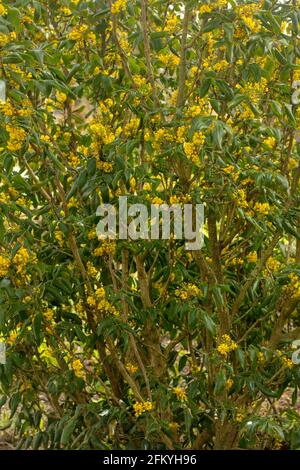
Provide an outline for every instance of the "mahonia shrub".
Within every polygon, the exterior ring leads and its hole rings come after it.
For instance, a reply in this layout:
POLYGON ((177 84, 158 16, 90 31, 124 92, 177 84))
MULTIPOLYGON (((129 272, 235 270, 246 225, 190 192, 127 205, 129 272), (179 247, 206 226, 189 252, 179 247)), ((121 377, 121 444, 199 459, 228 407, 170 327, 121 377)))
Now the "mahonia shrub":
POLYGON ((6 363, 0 366, 1 407, 19 448, 63 449, 225 449, 300 448, 300 430, 297 395, 300 384, 299 366, 292 360, 293 342, 300 334, 300 233, 299 207, 300 145, 296 127, 300 125, 299 105, 292 103, 293 84, 300 79, 299 0, 208 0, 204 1, 124 0, 3 0, 0 4, 0 78, 6 85, 6 99, 0 103, 0 335, 6 346, 6 363), (127 196, 129 203, 205 204, 204 244, 201 250, 186 251, 183 240, 101 240, 96 237, 97 208, 102 202, 117 205, 119 196, 127 196))

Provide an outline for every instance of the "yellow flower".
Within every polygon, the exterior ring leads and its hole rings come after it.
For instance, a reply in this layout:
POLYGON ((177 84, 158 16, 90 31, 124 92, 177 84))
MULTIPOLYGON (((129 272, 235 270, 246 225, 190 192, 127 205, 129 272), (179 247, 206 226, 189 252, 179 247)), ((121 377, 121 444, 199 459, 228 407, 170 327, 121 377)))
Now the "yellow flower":
POLYGON ((116 249, 116 245, 114 241, 103 241, 100 247, 96 248, 93 253, 94 253, 95 256, 102 256, 108 254, 114 254, 116 249))
POLYGON ((48 322, 52 321, 54 317, 54 313, 52 309, 48 308, 44 313, 44 317, 48 322))
POLYGON ((1 1, 0 6, 0 16, 6 15, 7 13, 7 9, 2 3, 1 1))
POLYGON ((163 204, 163 200, 161 198, 157 197, 153 197, 151 200, 151 203, 154 205, 159 205, 163 204))
POLYGON ((258 258, 257 259, 257 254, 256 252, 252 252, 248 254, 247 257, 247 261, 250 263, 256 263, 258 258))
POLYGON ((231 389, 234 382, 230 377, 228 380, 227 378, 226 385, 226 389, 229 390, 231 389))
POLYGON ((9 258, 3 255, 0 255, 0 278, 6 276, 9 270, 10 266, 10 262, 9 258))
POLYGON ((26 267, 29 261, 30 256, 26 248, 22 247, 17 251, 13 259, 14 264, 16 265, 17 273, 20 273, 25 270, 26 267))
POLYGON ((207 13, 211 12, 213 9, 214 8, 210 5, 204 4, 199 7, 199 12, 200 14, 207 13))
POLYGON ((111 13, 116 15, 117 14, 126 9, 126 6, 127 0, 117 0, 112 4, 111 9, 111 13))
POLYGON ((169 14, 169 15, 166 20, 164 30, 169 32, 173 31, 180 25, 181 21, 179 16, 176 16, 176 14, 169 14))
POLYGON ((224 172, 228 174, 230 174, 234 172, 234 166, 232 165, 230 165, 224 168, 223 169, 224 172))
POLYGON ((172 391, 180 401, 186 401, 187 399, 187 395, 185 391, 182 388, 178 387, 173 387, 172 391))
POLYGON ((10 124, 6 124, 6 129, 9 134, 9 140, 7 144, 7 149, 14 152, 20 150, 26 138, 26 132, 22 129, 18 127, 15 127, 10 124))
POLYGON ((218 345, 217 349, 220 354, 226 357, 227 357, 227 356, 230 351, 229 346, 225 343, 220 343, 222 344, 218 345))
POLYGON ((270 207, 269 203, 264 203, 257 202, 254 206, 254 210, 263 215, 267 215, 270 211, 270 207))
POLYGON ((266 265, 267 269, 268 269, 273 272, 278 270, 280 267, 280 262, 275 259, 272 257, 271 257, 267 260, 266 265))
POLYGON ((65 103, 67 100, 67 95, 64 93, 60 91, 57 91, 56 93, 56 97, 57 101, 61 103, 65 103))
POLYGON ((72 368, 74 372, 75 375, 79 378, 84 378, 85 376, 84 366, 80 360, 81 359, 76 359, 72 364, 72 368))
POLYGON ((176 55, 171 53, 162 53, 157 55, 157 57, 159 61, 160 62, 166 67, 174 68, 174 67, 178 66, 180 62, 180 58, 176 55))
POLYGON ((276 143, 276 139, 273 137, 270 137, 266 138, 263 142, 263 144, 267 145, 267 146, 272 148, 274 147, 276 143))
POLYGON ((197 285, 190 283, 186 283, 188 284, 183 284, 183 285, 180 289, 176 289, 175 291, 175 295, 183 300, 185 300, 191 297, 195 297, 199 295, 200 294, 200 290, 197 285))
POLYGON ((257 359, 258 357, 258 362, 261 363, 263 363, 265 361, 265 357, 263 353, 262 352, 258 352, 257 359))
POLYGON ((179 429, 180 427, 180 425, 178 423, 174 422, 170 422, 168 425, 169 428, 173 431, 175 431, 179 429))
POLYGON ((134 374, 136 371, 137 373, 138 367, 134 365, 133 364, 128 362, 126 365, 126 369, 129 373, 134 374))
POLYGON ((9 117, 13 116, 16 112, 9 98, 4 102, 0 102, 0 108, 1 114, 2 112, 4 116, 9 117))
POLYGON ((7 344, 9 345, 13 345, 13 344, 16 340, 18 336, 18 332, 14 331, 13 332, 12 331, 7 339, 7 344))
POLYGON ((221 339, 223 341, 217 346, 217 350, 220 354, 226 358, 230 352, 235 350, 238 347, 236 343, 231 339, 229 335, 225 334, 226 335, 223 335, 221 339))
POLYGON ((290 369, 293 367, 293 363, 292 360, 284 356, 281 359, 284 365, 285 366, 290 369))
POLYGON ((194 145, 201 146, 204 144, 205 140, 205 135, 200 131, 198 131, 194 133, 192 140, 192 142, 194 145))
POLYGON ((97 303, 96 304, 96 300, 95 297, 91 296, 88 296, 87 298, 87 302, 89 306, 94 307, 95 307, 97 303))
POLYGON ((113 169, 113 167, 112 163, 100 161, 98 161, 96 165, 97 167, 97 169, 101 170, 105 173, 111 173, 113 169))
POLYGON ((124 126, 124 130, 123 130, 125 137, 130 137, 134 136, 137 132, 139 128, 140 124, 140 119, 138 118, 133 118, 124 126))
POLYGON ((98 298, 105 298, 105 289, 102 287, 101 287, 97 289, 95 293, 98 298))
POLYGON ((135 412, 135 416, 138 417, 144 413, 145 412, 150 411, 153 409, 153 405, 152 402, 147 401, 145 402, 136 402, 133 406, 135 412))

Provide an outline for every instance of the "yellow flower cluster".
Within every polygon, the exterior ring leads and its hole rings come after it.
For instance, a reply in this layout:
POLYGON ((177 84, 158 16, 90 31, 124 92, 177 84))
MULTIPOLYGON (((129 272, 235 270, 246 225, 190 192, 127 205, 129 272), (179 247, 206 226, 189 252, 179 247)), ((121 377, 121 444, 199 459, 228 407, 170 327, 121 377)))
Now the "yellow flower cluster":
POLYGON ((113 169, 113 164, 108 162, 105 162, 101 160, 99 160, 96 165, 97 167, 97 169, 101 170, 105 173, 111 173, 113 169))
POLYGON ((247 95, 253 104, 257 104, 260 98, 267 90, 267 81, 265 78, 261 78, 260 82, 253 83, 237 84, 236 87, 243 93, 247 95))
POLYGON ((102 245, 94 250, 94 255, 98 257, 98 256, 102 256, 106 254, 110 254, 112 255, 114 254, 116 249, 116 245, 114 241, 108 241, 104 240, 101 244, 102 245))
POLYGON ((63 232, 59 230, 55 230, 54 235, 54 236, 60 247, 62 247, 64 243, 64 237, 63 232))
POLYGON ((202 98, 202 99, 198 97, 196 100, 196 104, 193 105, 188 108, 185 114, 187 118, 188 117, 195 117, 199 115, 205 111, 207 112, 209 108, 209 106, 205 98, 202 98))
POLYGON ((175 295, 180 298, 180 299, 185 300, 192 297, 196 297, 200 294, 200 290, 196 285, 191 283, 187 283, 182 286, 182 288, 178 289, 175 290, 175 295))
POLYGON ((240 423, 242 422, 244 418, 244 414, 240 412, 239 411, 236 415, 235 420, 236 422, 240 423))
POLYGON ((209 13, 213 10, 213 7, 212 6, 207 4, 204 4, 200 6, 198 10, 200 14, 209 13))
POLYGON ((247 261, 250 263, 256 263, 258 258, 257 255, 257 253, 256 252, 252 252, 248 254, 247 257, 247 261))
POLYGON ((0 195, 0 203, 8 203, 10 200, 10 198, 8 194, 3 193, 1 194, 0 195))
POLYGON ((257 358, 259 363, 264 363, 265 361, 265 357, 263 353, 264 352, 258 352, 257 358))
POLYGON ((157 57, 160 63, 165 67, 173 68, 179 65, 180 61, 180 59, 177 55, 170 53, 162 53, 157 55, 157 57))
POLYGON ((59 10, 63 15, 68 16, 72 14, 72 11, 67 7, 61 7, 59 10))
POLYGON ((156 196, 151 199, 151 203, 154 205, 159 205, 163 204, 163 200, 160 198, 156 196))
POLYGON ((263 144, 267 145, 268 147, 272 148, 274 147, 276 143, 276 139, 273 137, 269 137, 265 139, 264 138, 263 144))
POLYGON ((229 66, 229 63, 224 59, 220 60, 218 60, 212 67, 214 71, 219 72, 225 69, 229 66))
POLYGON ((8 33, 4 33, 0 32, 0 47, 2 47, 15 40, 16 38, 17 37, 15 32, 8 33))
POLYGON ((7 14, 7 8, 2 4, 4 3, 0 2, 0 16, 2 16, 6 14, 7 14))
POLYGON ((185 391, 181 388, 177 386, 178 387, 173 387, 172 391, 180 401, 186 401, 187 399, 187 395, 185 391))
POLYGON ((255 33, 259 32, 261 28, 260 21, 252 16, 260 9, 260 4, 258 3, 248 3, 250 4, 242 5, 237 7, 237 12, 242 20, 251 31, 251 32, 255 33))
POLYGON ((123 130, 125 137, 133 137, 137 132, 139 128, 140 124, 140 119, 138 118, 133 118, 125 125, 123 130))
POLYGON ((154 132, 154 138, 153 145, 154 149, 158 151, 160 148, 161 144, 164 144, 169 143, 173 141, 173 135, 171 131, 165 128, 160 128, 154 132))
POLYGON ((16 111, 9 98, 6 101, 2 102, 0 102, 0 110, 3 115, 7 117, 9 117, 13 116, 16 112, 16 111))
POLYGON ((84 24, 83 24, 79 26, 76 26, 72 29, 68 35, 68 39, 75 41, 78 47, 83 47, 85 44, 85 42, 95 45, 96 43, 96 38, 95 33, 88 31, 88 26, 84 24))
POLYGON ((290 295, 295 299, 300 297, 300 279, 298 275, 294 273, 290 273, 288 276, 290 283, 289 285, 285 287, 285 292, 290 295))
POLYGON ((127 0, 117 0, 112 4, 111 9, 111 13, 113 14, 117 14, 126 9, 126 6, 127 0))
POLYGON ((273 272, 278 271, 280 267, 280 262, 275 259, 272 257, 271 257, 267 260, 266 265, 267 269, 268 269, 273 272))
POLYGON ((14 264, 16 265, 17 273, 21 273, 25 270, 30 258, 29 254, 26 248, 22 247, 17 251, 13 259, 14 264))
POLYGON ((177 128, 176 135, 176 141, 183 144, 185 140, 185 136, 187 128, 187 126, 181 126, 177 128))
POLYGON ((238 189, 234 194, 233 196, 239 207, 244 208, 248 208, 247 195, 244 189, 238 189))
POLYGON ((7 145, 7 149, 14 152, 14 151, 18 151, 21 149, 24 142, 26 138, 26 132, 21 128, 12 126, 11 124, 6 124, 6 129, 9 134, 9 139, 7 145))
POLYGON ((120 130, 115 134, 109 127, 104 125, 101 123, 97 122, 93 122, 90 126, 91 131, 99 141, 102 144, 109 144, 113 142, 120 131, 120 130))
POLYGON ((11 346, 12 345, 13 345, 17 338, 19 333, 16 331, 12 331, 7 339, 7 344, 11 346))
POLYGON ((133 406, 135 412, 135 416, 137 417, 141 416, 144 412, 151 411, 153 408, 153 403, 149 401, 145 401, 147 402, 136 402, 133 406))
POLYGON ((293 367, 293 363, 291 359, 286 357, 287 356, 282 356, 282 358, 281 359, 284 366, 290 369, 293 367))
POLYGON ((230 352, 235 350, 236 348, 237 350, 237 344, 231 339, 229 335, 225 334, 222 337, 222 342, 218 345, 217 350, 220 354, 226 358, 230 352))
POLYGON ((131 51, 131 47, 132 47, 129 41, 128 40, 128 34, 127 32, 118 30, 117 33, 118 38, 120 46, 125 54, 129 54, 131 51))
POLYGON ((76 155, 74 153, 70 153, 70 155, 68 157, 68 164, 73 168, 77 168, 80 164, 80 158, 76 155))
POLYGON ((103 118, 107 117, 110 119, 112 119, 113 115, 110 111, 113 105, 114 104, 112 99, 110 98, 108 98, 103 101, 100 101, 99 104, 99 112, 103 118))
POLYGON ((229 390, 232 388, 234 381, 230 378, 226 380, 226 389, 229 390))
POLYGON ((1 255, 0 256, 0 278, 6 276, 9 270, 10 266, 10 261, 8 257, 1 255))
POLYGON ((137 373, 138 367, 133 364, 128 362, 126 365, 126 369, 129 373, 134 374, 136 371, 137 373))
POLYGON ((227 265, 236 266, 242 266, 244 263, 244 259, 243 259, 239 257, 235 258, 234 258, 230 260, 226 260, 225 264, 227 265))
POLYGON ((66 93, 60 91, 56 91, 56 99, 59 103, 63 104, 64 103, 67 101, 67 97, 66 93))
POLYGON ((98 269, 90 262, 87 262, 87 269, 88 275, 94 278, 96 277, 98 273, 98 269))
POLYGON ((182 195, 178 196, 176 195, 170 196, 169 201, 171 205, 176 204, 181 204, 181 203, 185 204, 190 202, 192 198, 191 195, 187 194, 188 195, 182 195))
POLYGON ((98 311, 108 313, 113 315, 118 316, 119 314, 118 310, 112 305, 110 304, 106 298, 106 295, 105 290, 102 286, 95 291, 95 295, 91 296, 88 296, 87 301, 88 305, 91 307, 96 307, 98 311))
POLYGON ((137 87, 142 87, 146 85, 147 81, 145 77, 139 74, 135 74, 133 78, 134 78, 135 85, 139 86, 137 87))
POLYGON ((85 374, 84 367, 80 359, 76 359, 72 364, 72 368, 74 372, 75 375, 79 378, 85 378, 85 374))
POLYGON ((170 422, 168 425, 169 429, 172 429, 170 430, 175 431, 179 429, 180 427, 180 425, 178 423, 174 422, 170 422))
POLYGON ((269 203, 264 203, 256 202, 254 206, 254 210, 260 214, 265 215, 267 215, 270 211, 270 207, 269 203))
POLYGON ((195 164, 199 163, 198 162, 199 152, 199 147, 200 147, 204 144, 205 140, 205 135, 200 131, 198 131, 194 133, 194 134, 191 142, 186 142, 183 144, 183 148, 186 155, 188 159, 192 161, 195 164))
POLYGON ((80 41, 84 36, 88 29, 88 26, 83 24, 84 25, 76 26, 74 27, 68 35, 68 38, 75 41, 80 41))
POLYGON ((169 14, 167 18, 165 23, 164 30, 170 32, 174 31, 179 26, 181 22, 180 17, 176 16, 176 14, 169 14))
POLYGON ((46 321, 51 322, 53 320, 54 316, 54 311, 51 309, 49 308, 44 311, 43 315, 46 321))

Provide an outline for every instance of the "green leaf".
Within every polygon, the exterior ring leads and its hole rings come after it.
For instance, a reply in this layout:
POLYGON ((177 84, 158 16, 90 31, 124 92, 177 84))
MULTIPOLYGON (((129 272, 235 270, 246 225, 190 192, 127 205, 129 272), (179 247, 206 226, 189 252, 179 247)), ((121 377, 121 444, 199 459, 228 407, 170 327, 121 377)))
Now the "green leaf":
POLYGON ((218 373, 216 377, 215 385, 214 389, 214 393, 217 395, 218 395, 224 391, 226 384, 226 375, 224 369, 221 369, 218 373))
POLYGON ((67 422, 63 430, 60 441, 61 445, 64 446, 70 441, 70 438, 74 431, 77 423, 77 419, 78 418, 74 417, 67 422))

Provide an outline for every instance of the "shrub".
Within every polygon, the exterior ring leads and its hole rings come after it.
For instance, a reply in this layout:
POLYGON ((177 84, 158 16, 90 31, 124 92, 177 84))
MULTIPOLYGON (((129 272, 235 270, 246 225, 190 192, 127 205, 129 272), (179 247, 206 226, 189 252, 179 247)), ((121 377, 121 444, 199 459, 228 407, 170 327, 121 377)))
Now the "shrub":
POLYGON ((288 397, 295 406, 300 378, 298 366, 292 362, 292 342, 299 334, 300 267, 299 206, 300 148, 296 133, 300 109, 292 103, 293 83, 300 79, 299 24, 299 1, 264 1, 254 2, 215 0, 205 2, 149 0, 83 1, 17 0, 0 3, 0 41, 1 75, 6 84, 7 100, 1 104, 0 125, 0 331, 7 348, 7 362, 0 367, 1 405, 8 406, 20 448, 118 449, 229 448, 300 448, 300 429, 297 408, 277 407, 281 397, 288 397), (205 207, 204 247, 197 251, 186 251, 182 240, 101 241, 96 237, 97 207, 102 203, 116 204, 120 195, 127 195, 130 203, 203 203, 205 207))

